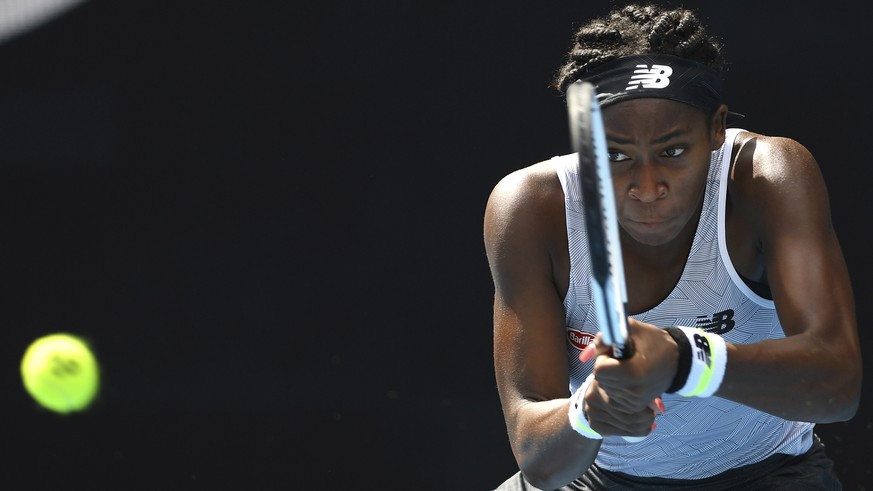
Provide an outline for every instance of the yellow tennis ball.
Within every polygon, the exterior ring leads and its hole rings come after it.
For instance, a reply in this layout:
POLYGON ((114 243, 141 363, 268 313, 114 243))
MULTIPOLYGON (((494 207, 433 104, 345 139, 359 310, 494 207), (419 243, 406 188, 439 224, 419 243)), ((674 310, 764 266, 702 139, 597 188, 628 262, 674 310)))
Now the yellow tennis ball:
POLYGON ((59 413, 68 413, 85 409, 91 404, 99 389, 99 365, 88 345, 79 337, 65 333, 58 333, 38 338, 27 349, 21 363, 21 372, 24 385, 29 394, 43 407, 59 413))

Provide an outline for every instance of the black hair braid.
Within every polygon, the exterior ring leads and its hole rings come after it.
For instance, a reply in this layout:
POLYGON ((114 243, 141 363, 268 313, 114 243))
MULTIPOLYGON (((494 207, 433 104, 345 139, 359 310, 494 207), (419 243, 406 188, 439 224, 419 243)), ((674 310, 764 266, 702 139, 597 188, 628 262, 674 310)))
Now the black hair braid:
POLYGON ((680 57, 692 59, 706 65, 714 65, 716 69, 720 68, 720 44, 709 37, 697 17, 688 11, 672 11, 666 13, 653 25, 649 38, 649 43, 652 48, 652 52, 672 54, 680 57))
POLYGON ((565 64, 559 68, 551 86, 563 93, 567 86, 595 67, 622 56, 650 53, 668 54, 691 59, 720 71, 723 67, 722 48, 720 42, 708 34, 694 11, 687 9, 664 10, 652 4, 631 4, 619 9, 614 10, 604 17, 592 20, 577 30, 570 50, 565 59, 565 64))

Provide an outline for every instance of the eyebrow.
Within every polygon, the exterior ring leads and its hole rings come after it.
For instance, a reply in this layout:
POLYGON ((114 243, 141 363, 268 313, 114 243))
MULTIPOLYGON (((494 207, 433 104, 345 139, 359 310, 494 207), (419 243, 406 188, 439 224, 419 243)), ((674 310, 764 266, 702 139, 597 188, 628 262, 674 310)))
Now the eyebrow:
MULTIPOLYGON (((661 144, 668 141, 672 139, 680 136, 688 132, 684 130, 677 129, 659 137, 653 140, 652 143, 657 144, 661 144)), ((607 139, 617 144, 630 144, 634 142, 629 139, 625 139, 616 137, 608 134, 607 131, 607 139)))

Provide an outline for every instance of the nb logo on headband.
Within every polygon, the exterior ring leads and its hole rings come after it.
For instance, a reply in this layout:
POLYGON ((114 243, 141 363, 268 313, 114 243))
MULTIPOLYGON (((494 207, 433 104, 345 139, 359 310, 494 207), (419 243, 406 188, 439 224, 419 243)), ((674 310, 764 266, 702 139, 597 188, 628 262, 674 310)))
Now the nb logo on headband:
POLYGON ((636 69, 625 90, 627 91, 640 88, 655 89, 659 89, 667 87, 670 82, 669 78, 673 72, 671 66, 653 64, 650 69, 647 65, 636 65, 636 69))

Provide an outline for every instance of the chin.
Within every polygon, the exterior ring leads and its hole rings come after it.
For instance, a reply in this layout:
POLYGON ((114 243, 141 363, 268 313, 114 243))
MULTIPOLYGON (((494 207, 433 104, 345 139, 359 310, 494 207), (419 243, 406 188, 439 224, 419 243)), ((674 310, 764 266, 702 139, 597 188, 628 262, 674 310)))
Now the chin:
POLYGON ((630 239, 642 245, 655 247, 668 244, 677 237, 676 230, 662 227, 642 225, 637 223, 630 227, 625 227, 625 232, 630 239))
POLYGON ((632 236, 633 240, 638 243, 642 245, 654 247, 665 245, 671 242, 669 238, 646 236, 640 237, 636 236, 632 236))

